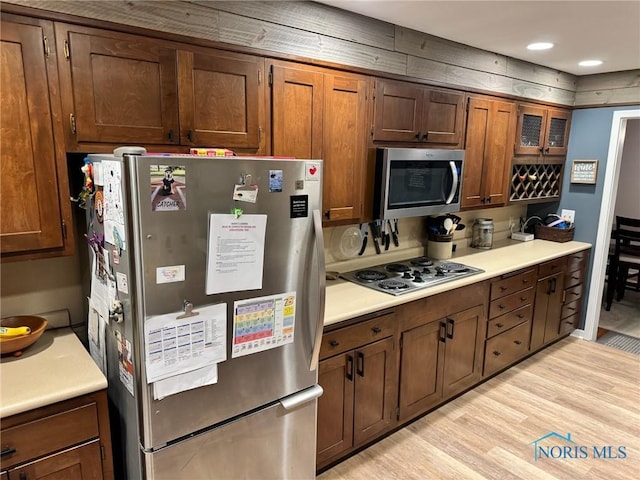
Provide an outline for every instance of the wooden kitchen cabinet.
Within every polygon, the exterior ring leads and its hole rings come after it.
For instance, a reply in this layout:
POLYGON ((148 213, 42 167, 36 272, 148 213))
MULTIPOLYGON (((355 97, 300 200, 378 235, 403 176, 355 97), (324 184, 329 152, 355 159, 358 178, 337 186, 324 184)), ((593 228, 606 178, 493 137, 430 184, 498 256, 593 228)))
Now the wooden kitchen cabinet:
POLYGON ((129 144, 149 146, 224 147, 251 154, 265 153, 265 112, 264 59, 258 57, 109 31, 56 23, 59 56, 63 59, 60 66, 65 130, 69 149, 75 151, 112 149, 116 145, 129 144))
POLYGON ((318 402, 317 467, 321 468, 345 455, 391 428, 396 401, 396 356, 393 332, 395 328, 394 313, 388 314, 325 333, 321 350, 318 381, 324 391, 318 402))
POLYGON ((399 313, 401 321, 399 399, 399 408, 398 419, 404 421, 419 415, 470 387, 481 380, 484 332, 486 321, 485 307, 488 296, 485 283, 455 290, 403 305, 399 313), (447 311, 456 313, 446 314, 447 311))
POLYGON ((85 151, 89 148, 96 149, 93 144, 113 144, 148 145, 179 145, 177 59, 177 49, 169 42, 110 31, 56 23, 56 36, 59 64, 64 122, 68 149, 75 151, 85 151))
POLYGON ((504 206, 508 202, 514 134, 517 120, 515 103, 482 96, 473 96, 468 99, 468 109, 465 144, 465 161, 462 188, 461 208, 504 206))
POLYGON ((545 156, 566 155, 567 151, 571 115, 571 111, 562 109, 526 104, 518 104, 518 122, 515 149, 515 154, 540 155, 545 156))
POLYGON ((373 140, 377 142, 407 142, 420 144, 426 146, 443 146, 449 148, 462 148, 464 127, 464 106, 465 96, 464 92, 434 88, 412 83, 385 79, 375 79, 375 105, 373 131, 373 140))
POLYGON ((535 300, 531 331, 530 350, 534 351, 559 337, 562 308, 564 293, 564 282, 567 257, 563 257, 543 263, 538 266, 538 278, 536 287, 535 300))
POLYGON ((106 392, 104 390, 1 419, 0 423, 2 442, 2 468, 7 470, 9 479, 49 479, 58 478, 67 480, 114 479, 106 392))
POLYGON ((0 105, 2 156, 2 179, 0 183, 0 215, 2 219, 0 230, 0 252, 2 261, 29 259, 72 254, 74 245, 71 223, 71 211, 59 98, 59 87, 53 26, 51 22, 2 13, 0 34, 2 62, 0 92, 0 105))
POLYGON ((564 335, 570 333, 578 327, 580 322, 584 299, 584 284, 586 273, 586 268, 589 257, 589 250, 586 250, 572 254, 567 257, 567 264, 563 300, 563 304, 561 312, 561 319, 559 335, 564 335))
POLYGON ((364 76, 305 66, 289 62, 269 61, 271 71, 272 147, 273 155, 323 160, 323 222, 325 226, 333 224, 358 223, 363 215, 365 169, 367 157, 367 128, 370 108, 369 103, 370 79, 364 76))

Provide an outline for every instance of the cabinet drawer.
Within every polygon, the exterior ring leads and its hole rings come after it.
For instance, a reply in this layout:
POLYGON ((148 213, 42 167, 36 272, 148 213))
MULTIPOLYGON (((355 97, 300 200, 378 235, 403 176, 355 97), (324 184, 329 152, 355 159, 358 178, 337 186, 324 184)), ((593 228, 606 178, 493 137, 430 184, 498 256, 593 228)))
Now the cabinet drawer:
POLYGON ((541 278, 551 275, 555 274, 562 271, 566 268, 567 261, 567 257, 563 257, 547 262, 543 263, 538 266, 538 277, 541 278))
POLYGON ((491 282, 491 300, 497 299, 534 285, 536 281, 536 269, 532 269, 513 276, 511 276, 497 280, 491 282))
POLYGON ((567 303, 563 305, 561 314, 561 318, 565 318, 577 314, 579 314, 581 310, 581 306, 582 302, 579 300, 573 302, 567 303))
POLYGON ((511 364, 526 354, 528 350, 529 337, 531 322, 525 322, 505 332, 486 341, 485 356, 484 375, 488 375, 498 370, 511 364))
POLYGON ((588 250, 583 250, 585 251, 575 253, 567 256, 567 271, 570 272, 581 269, 585 264, 588 257, 588 250))
POLYGON ((566 304, 574 302, 582 298, 582 293, 584 284, 579 284, 565 290, 565 299, 564 301, 566 304))
POLYGON ((565 288, 573 287, 574 286, 583 283, 584 275, 584 270, 583 269, 579 270, 576 270, 566 274, 565 279, 565 288))
POLYGON ((533 310, 530 304, 504 315, 502 315, 493 319, 489 320, 487 328, 487 338, 489 338, 506 331, 515 326, 526 321, 531 320, 533 310))
POLYGON ((523 290, 493 301, 490 303, 489 316, 490 319, 494 318, 514 310, 532 302, 534 294, 534 290, 533 287, 523 290))
POLYGON ((384 338, 393 335, 395 328, 395 315, 391 313, 347 327, 326 333, 323 336, 320 354, 321 359, 336 355, 384 338))
POLYGON ((559 334, 561 335, 572 332, 573 330, 577 328, 580 320, 580 315, 581 314, 577 313, 561 320, 559 334))
POLYGON ((2 457, 2 468, 9 468, 18 464, 46 455, 91 439, 99 437, 97 405, 92 403, 64 412, 39 419, 10 428, 4 429, 1 433, 3 450, 7 448, 16 449, 14 453, 2 457))

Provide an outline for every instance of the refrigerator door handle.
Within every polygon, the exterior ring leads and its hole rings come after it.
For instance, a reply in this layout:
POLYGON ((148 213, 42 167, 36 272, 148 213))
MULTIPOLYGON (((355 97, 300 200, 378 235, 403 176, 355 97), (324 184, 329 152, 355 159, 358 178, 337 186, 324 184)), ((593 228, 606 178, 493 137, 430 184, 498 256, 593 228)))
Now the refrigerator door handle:
POLYGON ((300 392, 289 396, 279 400, 282 406, 287 410, 291 410, 296 408, 301 405, 309 402, 319 397, 323 394, 323 388, 317 384, 300 392))
MULTIPOLYGON (((319 303, 317 313, 318 315, 314 343, 310 363, 310 371, 317 370, 322 339, 324 324, 325 298, 325 286, 326 280, 324 268, 318 268, 318 299, 319 303)), ((321 214, 319 210, 313 210, 313 220, 317 260, 319 267, 324 267, 324 247, 321 214)))

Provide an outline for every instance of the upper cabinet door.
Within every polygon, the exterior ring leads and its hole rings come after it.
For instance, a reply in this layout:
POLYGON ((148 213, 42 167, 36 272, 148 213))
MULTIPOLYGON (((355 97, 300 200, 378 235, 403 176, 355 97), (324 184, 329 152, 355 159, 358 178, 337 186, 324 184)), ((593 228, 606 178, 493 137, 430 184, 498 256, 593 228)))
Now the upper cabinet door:
POLYGON ((566 155, 567 151, 570 125, 571 112, 566 110, 550 109, 547 112, 545 130, 546 134, 544 155, 566 155))
POLYGON ((436 90, 425 89, 422 126, 420 130, 420 141, 431 144, 438 144, 458 147, 462 147, 464 127, 464 109, 465 94, 461 92, 447 92, 436 90))
POLYGON ((375 104, 373 141, 390 142, 418 142, 421 138, 423 99, 423 87, 415 84, 388 80, 376 79, 375 84, 375 104))
POLYGON ((273 138, 272 151, 274 156, 290 156, 303 159, 321 159, 323 155, 323 74, 318 71, 295 68, 295 65, 284 62, 275 62, 271 65, 272 81, 271 99, 272 117, 272 134, 273 138))
POLYGON ((367 157, 368 106, 367 93, 370 84, 365 76, 342 74, 326 74, 324 79, 325 91, 323 159, 324 163, 323 213, 325 222, 346 222, 357 223, 362 215, 365 168, 367 157))
POLYGON ((194 146, 214 146, 247 149, 253 153, 259 152, 264 122, 264 85, 263 79, 264 62, 262 58, 247 56, 209 49, 192 51, 178 51, 178 82, 179 90, 181 143, 194 146))
POLYGON ((113 32, 60 24, 56 24, 56 35, 59 54, 64 113, 69 122, 66 126, 70 145, 81 143, 179 144, 176 60, 176 50, 159 40, 113 32))
POLYGON ((517 154, 548 155, 566 155, 567 152, 571 113, 569 110, 564 110, 532 105, 519 105, 519 113, 515 152, 517 154))
POLYGON ((53 28, 50 22, 32 20, 32 25, 5 21, 4 15, 0 31, 0 101, 2 154, 1 158, 2 174, 0 184, 0 214, 2 218, 0 225, 1 253, 12 255, 46 250, 64 253, 65 244, 63 220, 70 221, 70 212, 64 150, 57 149, 54 137, 54 120, 59 121, 59 108, 54 112, 52 105, 53 93, 57 87, 57 76, 55 54, 48 56, 44 44, 53 41, 53 28))

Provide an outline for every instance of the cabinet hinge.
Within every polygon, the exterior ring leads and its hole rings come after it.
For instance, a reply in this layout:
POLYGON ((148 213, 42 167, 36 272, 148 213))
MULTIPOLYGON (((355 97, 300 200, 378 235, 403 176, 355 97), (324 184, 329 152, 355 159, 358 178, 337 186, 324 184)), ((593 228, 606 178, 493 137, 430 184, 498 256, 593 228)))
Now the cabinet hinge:
POLYGON ((74 135, 76 135, 77 131, 76 130, 76 122, 75 117, 73 113, 71 113, 69 118, 70 122, 71 133, 74 135))
POLYGON ((45 58, 50 56, 50 49, 48 39, 46 36, 43 36, 43 42, 45 58))
POLYGON ((70 59, 70 49, 68 40, 65 40, 64 45, 64 54, 66 59, 70 59))
POLYGON ((270 70, 268 78, 269 85, 273 85, 273 74, 270 70))
POLYGON ((67 228, 66 224, 64 220, 63 219, 61 223, 62 235, 63 239, 67 240, 67 228))

